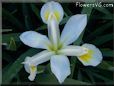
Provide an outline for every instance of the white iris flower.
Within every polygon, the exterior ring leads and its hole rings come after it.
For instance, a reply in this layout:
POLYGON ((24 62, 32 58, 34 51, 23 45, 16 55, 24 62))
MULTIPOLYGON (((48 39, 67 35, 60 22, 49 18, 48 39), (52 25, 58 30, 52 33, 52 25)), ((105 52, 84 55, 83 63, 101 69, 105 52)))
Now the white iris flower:
POLYGON ((102 55, 99 49, 94 46, 95 45, 89 44, 84 44, 81 46, 69 45, 72 43, 78 38, 86 26, 87 22, 87 15, 85 14, 79 14, 71 16, 67 23, 66 24, 60 36, 59 25, 59 24, 63 18, 64 14, 63 8, 61 6, 58 2, 50 1, 52 2, 47 2, 46 5, 45 3, 41 9, 41 17, 44 23, 47 24, 48 30, 48 37, 45 35, 43 35, 34 31, 27 31, 21 34, 20 37, 21 40, 24 44, 34 48, 36 48, 47 49, 31 57, 26 57, 25 61, 23 62, 26 72, 30 73, 29 77, 27 78, 32 81, 34 80, 37 73, 37 67, 38 65, 47 61, 50 60, 51 70, 58 80, 60 84, 61 83, 64 82, 65 78, 70 75, 71 72, 70 67, 70 63, 67 57, 68 56, 77 56, 77 58, 81 61, 83 65, 88 66, 94 66, 98 65, 101 61, 102 59, 102 55))

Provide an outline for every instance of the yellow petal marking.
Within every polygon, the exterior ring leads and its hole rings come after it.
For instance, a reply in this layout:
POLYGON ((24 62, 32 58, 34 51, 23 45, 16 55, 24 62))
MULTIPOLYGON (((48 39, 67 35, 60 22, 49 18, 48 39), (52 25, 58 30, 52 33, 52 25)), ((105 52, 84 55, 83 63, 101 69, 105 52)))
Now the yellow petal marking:
POLYGON ((50 12, 51 11, 46 11, 44 17, 47 22, 50 12))
MULTIPOLYGON (((58 22, 60 21, 60 15, 58 11, 54 11, 54 14, 58 22)), ((50 11, 46 11, 44 17, 46 21, 47 21, 51 12, 50 11)))
POLYGON ((35 72, 37 69, 37 67, 33 65, 31 65, 30 70, 31 68, 31 72, 35 72))
POLYGON ((88 50, 88 53, 83 55, 79 57, 82 61, 86 61, 87 62, 91 59, 94 52, 92 50, 88 50))
POLYGON ((54 11, 54 13, 56 17, 57 21, 60 21, 60 13, 58 11, 54 11))

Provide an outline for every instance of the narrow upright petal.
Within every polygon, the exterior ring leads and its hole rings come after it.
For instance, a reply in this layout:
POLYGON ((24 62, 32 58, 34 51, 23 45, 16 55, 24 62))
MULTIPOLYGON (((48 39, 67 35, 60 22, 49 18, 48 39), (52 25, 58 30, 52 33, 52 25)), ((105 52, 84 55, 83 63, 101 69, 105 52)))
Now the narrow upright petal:
POLYGON ((23 33, 20 35, 20 37, 21 41, 26 45, 27 45, 34 48, 38 48, 47 49, 48 47, 49 42, 50 43, 49 39, 44 35, 41 34, 34 31, 27 31, 23 33))
POLYGON ((48 29, 48 34, 49 38, 52 43, 54 47, 54 50, 56 50, 58 46, 58 44, 60 37, 59 25, 57 21, 56 20, 55 16, 52 12, 50 16, 49 16, 48 29))
POLYGON ((48 2, 42 6, 40 14, 43 21, 43 22, 47 24, 50 13, 53 13, 56 17, 56 21, 57 19, 58 23, 63 19, 64 13, 62 6, 57 2, 51 1, 49 2, 48 2))
POLYGON ((88 66, 96 66, 101 63, 101 62, 103 58, 101 51, 96 47, 94 45, 90 44, 83 44, 82 47, 84 47, 88 49, 88 53, 85 54, 78 57, 78 58, 82 63, 83 65, 88 66))
POLYGON ((76 40, 77 40, 77 39, 80 35, 84 29, 87 23, 87 15, 85 14, 79 14, 72 16, 68 21, 65 26, 62 32, 61 37, 61 41, 64 45, 68 45, 72 43, 76 40))
POLYGON ((69 45, 71 46, 67 46, 59 51, 59 53, 64 55, 71 56, 78 56, 86 54, 88 51, 88 49, 80 46, 69 45))
POLYGON ((51 57, 51 69, 54 75, 55 75, 59 82, 60 83, 64 82, 64 80, 65 80, 67 76, 69 76, 71 72, 70 69, 70 63, 67 57, 62 55, 55 55, 51 57))

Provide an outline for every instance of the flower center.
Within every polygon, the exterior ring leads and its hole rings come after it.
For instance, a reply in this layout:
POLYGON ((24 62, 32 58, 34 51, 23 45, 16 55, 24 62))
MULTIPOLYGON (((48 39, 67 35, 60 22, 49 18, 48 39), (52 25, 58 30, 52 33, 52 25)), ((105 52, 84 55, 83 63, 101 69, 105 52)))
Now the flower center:
POLYGON ((63 48, 63 44, 62 43, 58 43, 58 47, 57 48, 53 45, 49 44, 51 45, 48 45, 48 50, 55 53, 55 54, 59 54, 58 51, 63 48))

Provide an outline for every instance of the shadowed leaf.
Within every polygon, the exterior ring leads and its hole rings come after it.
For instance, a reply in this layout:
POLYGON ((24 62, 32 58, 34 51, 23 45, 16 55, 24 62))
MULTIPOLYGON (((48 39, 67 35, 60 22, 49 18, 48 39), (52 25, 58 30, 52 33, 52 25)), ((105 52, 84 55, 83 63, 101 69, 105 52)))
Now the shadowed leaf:
POLYGON ((109 41, 113 40, 113 34, 108 34, 101 36, 90 42, 93 43, 96 45, 101 45, 109 41))
POLYGON ((4 15, 3 18, 8 19, 6 20, 10 22, 19 28, 23 28, 23 26, 18 19, 14 17, 11 13, 3 8, 2 9, 2 15, 4 15))

